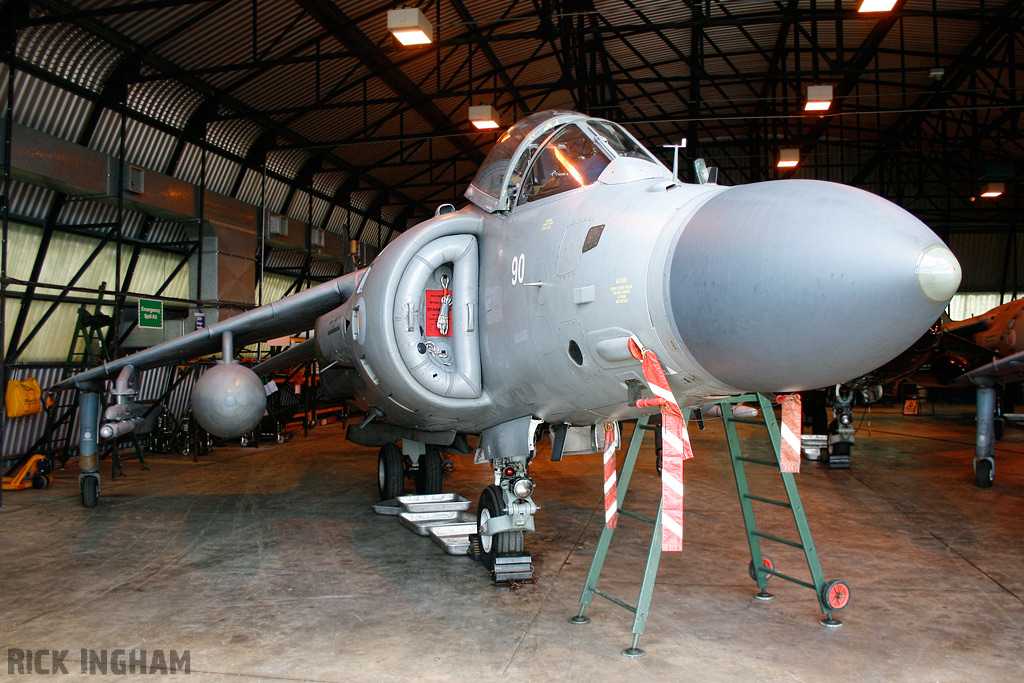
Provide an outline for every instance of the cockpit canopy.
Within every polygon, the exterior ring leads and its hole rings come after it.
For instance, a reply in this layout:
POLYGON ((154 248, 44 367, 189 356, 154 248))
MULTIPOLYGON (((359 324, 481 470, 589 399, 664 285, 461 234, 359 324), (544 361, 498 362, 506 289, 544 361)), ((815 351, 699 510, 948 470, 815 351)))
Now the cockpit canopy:
POLYGON ((620 157, 637 158, 664 168, 645 148, 617 124, 570 111, 547 111, 534 114, 518 122, 502 135, 476 174, 465 195, 474 204, 489 212, 510 210, 514 205, 545 197, 593 183, 613 160, 620 157))

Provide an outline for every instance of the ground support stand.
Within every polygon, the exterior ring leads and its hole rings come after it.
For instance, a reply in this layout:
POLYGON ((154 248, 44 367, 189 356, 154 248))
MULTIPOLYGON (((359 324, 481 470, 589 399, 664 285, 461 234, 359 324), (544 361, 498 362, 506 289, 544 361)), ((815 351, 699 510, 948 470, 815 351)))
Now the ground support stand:
MULTIPOLYGON (((824 616, 820 623, 833 629, 842 623, 832 617, 832 612, 844 608, 849 600, 849 587, 842 581, 825 582, 792 474, 781 472, 779 456, 781 437, 770 400, 758 394, 749 394, 720 401, 725 429, 751 555, 749 574, 756 581, 759 591, 755 598, 768 601, 775 597, 765 591, 768 579, 773 576, 810 588, 814 591, 824 616), (792 512, 801 542, 789 541, 757 530, 753 505, 754 501, 789 508, 792 512), (803 581, 776 571, 770 559, 761 554, 761 539, 802 549, 811 575, 811 582, 803 581), (788 500, 778 501, 751 494, 745 470, 745 464, 769 465, 779 471, 788 500), (774 456, 771 461, 742 457, 736 426, 740 422, 759 424, 766 427, 774 456), (764 420, 748 420, 735 417, 732 406, 738 402, 758 402, 764 420)), ((661 555, 661 536, 662 508, 660 502, 657 516, 653 519, 630 512, 622 507, 635 466, 640 447, 647 431, 653 431, 646 417, 638 420, 617 483, 617 506, 619 514, 653 524, 653 529, 638 599, 635 606, 600 590, 598 583, 615 530, 603 527, 580 599, 581 606, 578 615, 569 620, 572 624, 586 624, 591 620, 583 614, 595 595, 602 597, 634 614, 632 646, 621 652, 626 657, 639 657, 646 653, 638 647, 640 636, 644 633, 661 555)), ((683 410, 684 417, 689 418, 689 410, 683 410)))

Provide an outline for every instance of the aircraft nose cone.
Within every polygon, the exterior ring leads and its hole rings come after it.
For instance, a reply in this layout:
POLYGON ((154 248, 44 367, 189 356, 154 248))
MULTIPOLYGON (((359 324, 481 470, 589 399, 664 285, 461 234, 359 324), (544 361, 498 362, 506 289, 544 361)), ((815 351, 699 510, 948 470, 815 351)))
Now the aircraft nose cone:
POLYGON ((911 345, 937 319, 960 283, 960 267, 953 255, 930 229, 902 208, 873 194, 847 186, 819 181, 787 180, 730 187, 711 198, 686 222, 669 256, 668 281, 670 316, 686 349, 703 369, 727 386, 746 391, 779 392, 816 388, 856 378, 886 363, 911 345))

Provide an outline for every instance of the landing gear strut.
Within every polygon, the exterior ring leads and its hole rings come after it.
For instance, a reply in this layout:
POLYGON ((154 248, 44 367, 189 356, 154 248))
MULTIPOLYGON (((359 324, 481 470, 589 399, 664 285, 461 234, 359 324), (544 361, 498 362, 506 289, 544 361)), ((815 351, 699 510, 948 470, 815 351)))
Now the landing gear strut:
POLYGON ((477 462, 490 462, 494 473, 494 482, 481 493, 478 509, 477 534, 471 538, 472 555, 480 559, 493 576, 495 583, 516 583, 533 580, 531 557, 525 552, 524 534, 535 531, 534 515, 539 508, 531 498, 535 485, 528 473, 528 464, 534 456, 537 432, 541 422, 530 417, 522 417, 491 428, 482 433, 477 451, 477 462))
POLYGON ((976 390, 976 406, 977 414, 975 456, 974 464, 976 481, 976 485, 981 488, 990 488, 994 482, 995 417, 997 406, 997 389, 993 386, 978 386, 976 390))
POLYGON ((831 469, 850 469, 850 450, 854 442, 853 409, 855 398, 853 390, 843 385, 837 384, 832 399, 832 406, 835 418, 829 427, 828 451, 829 451, 828 461, 831 469))

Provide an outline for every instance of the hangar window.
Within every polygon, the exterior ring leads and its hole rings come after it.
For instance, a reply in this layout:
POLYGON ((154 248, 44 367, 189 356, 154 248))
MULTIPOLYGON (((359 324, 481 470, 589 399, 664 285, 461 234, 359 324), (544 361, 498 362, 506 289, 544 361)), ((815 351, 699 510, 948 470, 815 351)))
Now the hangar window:
MULTIPOLYGON (((517 203, 521 204, 592 184, 610 162, 609 157, 575 125, 570 124, 552 136, 533 157, 532 165, 524 175, 517 174, 522 180, 517 203)), ((524 154, 517 166, 524 166, 528 154, 524 154)))

